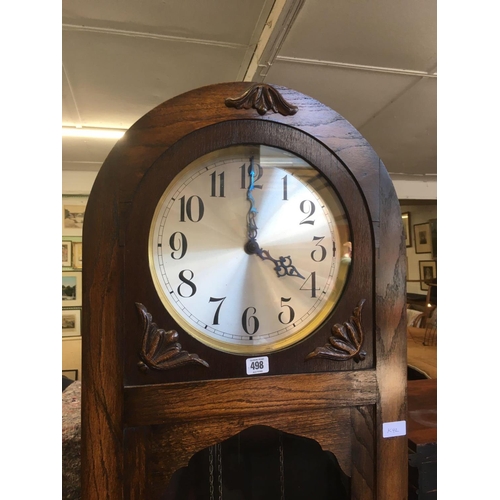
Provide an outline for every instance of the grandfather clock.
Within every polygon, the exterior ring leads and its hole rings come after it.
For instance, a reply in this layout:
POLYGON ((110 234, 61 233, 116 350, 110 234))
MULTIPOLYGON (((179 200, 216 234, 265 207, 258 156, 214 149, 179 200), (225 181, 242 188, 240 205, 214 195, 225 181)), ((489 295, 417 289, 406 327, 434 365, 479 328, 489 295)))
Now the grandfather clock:
POLYGON ((241 82, 214 85, 187 92, 156 107, 136 122, 110 152, 97 177, 87 205, 83 239, 85 264, 83 278, 82 490, 84 499, 320 499, 399 500, 407 497, 405 276, 403 236, 398 198, 383 163, 353 126, 331 109, 309 97, 283 87, 241 82))

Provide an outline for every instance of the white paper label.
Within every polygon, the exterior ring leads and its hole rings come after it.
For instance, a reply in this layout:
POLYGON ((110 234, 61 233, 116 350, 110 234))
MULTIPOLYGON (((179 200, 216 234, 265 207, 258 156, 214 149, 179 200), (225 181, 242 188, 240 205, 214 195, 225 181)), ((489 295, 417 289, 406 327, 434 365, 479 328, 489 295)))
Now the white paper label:
POLYGON ((400 436, 406 436, 406 421, 399 421, 393 422, 383 423, 383 437, 388 438, 400 436))
POLYGON ((247 375, 252 375, 256 374, 269 373, 269 360, 267 356, 260 357, 250 358, 246 359, 246 371, 247 375))

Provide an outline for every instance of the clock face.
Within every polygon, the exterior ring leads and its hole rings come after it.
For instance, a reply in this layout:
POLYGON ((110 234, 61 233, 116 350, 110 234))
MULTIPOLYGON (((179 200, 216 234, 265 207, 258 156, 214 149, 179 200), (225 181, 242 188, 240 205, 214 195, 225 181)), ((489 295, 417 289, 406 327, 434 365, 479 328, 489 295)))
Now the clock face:
POLYGON ((182 170, 166 189, 157 206, 150 229, 149 244, 149 263, 155 287, 164 305, 180 327, 203 343, 222 351, 243 355, 269 353, 286 348, 303 339, 317 328, 332 311, 342 292, 351 260, 351 246, 347 219, 337 195, 322 174, 302 159, 286 151, 265 146, 232 146, 201 157, 182 170))

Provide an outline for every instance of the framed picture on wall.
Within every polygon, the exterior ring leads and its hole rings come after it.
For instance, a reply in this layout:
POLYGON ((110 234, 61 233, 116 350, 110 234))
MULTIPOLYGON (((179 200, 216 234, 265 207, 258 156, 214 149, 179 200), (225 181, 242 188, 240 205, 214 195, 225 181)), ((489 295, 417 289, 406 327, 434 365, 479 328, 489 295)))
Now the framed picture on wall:
POLYGON ((62 232, 63 236, 81 236, 82 232, 84 216, 88 197, 86 196, 63 196, 62 201, 62 232))
POLYGON ((81 269, 82 267, 82 242, 73 242, 73 268, 77 269, 81 269))
POLYGON ((437 218, 433 219, 429 219, 430 228, 431 232, 432 248, 432 258, 435 259, 437 258, 437 218))
POLYGON ((431 228, 429 223, 423 223, 414 225, 415 252, 417 254, 428 253, 432 253, 432 247, 431 228))
POLYGON ((422 260, 424 261, 419 261, 419 265, 420 283, 421 290, 427 291, 429 287, 427 283, 425 283, 437 278, 437 265, 436 261, 430 260, 422 260))
POLYGON ((407 247, 411 247, 412 245, 411 224, 411 219, 410 212, 405 212, 403 213, 402 214, 402 219, 404 231, 406 246, 407 247))
POLYGON ((63 375, 70 379, 74 381, 77 381, 78 379, 78 370, 76 369, 72 370, 62 370, 62 375, 63 375))
POLYGON ((71 267, 72 263, 72 242, 70 241, 62 241, 62 266, 65 267, 71 267))
POLYGON ((81 309, 62 309, 62 336, 65 337, 81 336, 81 309))
POLYGON ((63 271, 62 276, 62 307, 81 307, 82 303, 82 272, 63 271))

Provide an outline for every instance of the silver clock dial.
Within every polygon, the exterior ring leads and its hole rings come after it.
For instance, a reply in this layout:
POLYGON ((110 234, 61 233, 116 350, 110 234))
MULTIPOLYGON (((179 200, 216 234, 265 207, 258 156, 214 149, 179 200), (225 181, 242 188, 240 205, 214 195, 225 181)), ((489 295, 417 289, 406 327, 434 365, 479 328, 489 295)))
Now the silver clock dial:
POLYGON ((350 255, 349 233, 345 216, 336 194, 319 172, 303 160, 285 151, 262 146, 237 146, 218 151, 202 157, 185 168, 167 188, 156 209, 150 232, 150 266, 155 286, 166 308, 184 330, 206 344, 223 351, 239 354, 265 353, 283 349, 303 339, 322 323, 333 308, 344 286, 350 255))

